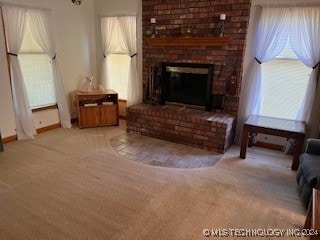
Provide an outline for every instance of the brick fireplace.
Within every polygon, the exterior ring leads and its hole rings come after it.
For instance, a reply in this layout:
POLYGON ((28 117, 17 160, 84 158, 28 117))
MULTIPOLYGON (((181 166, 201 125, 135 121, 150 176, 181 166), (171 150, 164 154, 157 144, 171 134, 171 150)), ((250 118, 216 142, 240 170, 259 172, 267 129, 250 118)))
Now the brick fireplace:
POLYGON ((233 142, 235 120, 234 116, 226 114, 207 112, 195 109, 172 105, 161 106, 163 105, 152 106, 149 104, 139 104, 129 108, 127 119, 127 131, 136 133, 161 139, 175 142, 220 153, 224 153, 233 142))
MULTIPOLYGON (((142 0, 143 47, 143 95, 145 104, 150 103, 150 96, 149 92, 151 73, 154 69, 158 69, 156 77, 161 78, 161 66, 162 62, 182 62, 187 63, 210 64, 214 64, 214 72, 212 82, 212 94, 217 95, 224 96, 224 104, 222 109, 212 109, 210 113, 204 113, 203 117, 199 112, 191 115, 194 120, 202 124, 204 119, 210 119, 207 114, 211 114, 211 119, 214 119, 212 126, 220 124, 219 116, 223 123, 226 118, 230 120, 230 124, 226 128, 224 139, 226 139, 230 142, 234 132, 234 121, 238 111, 240 90, 242 78, 243 60, 251 4, 251 0, 230 0, 226 1, 216 0, 201 0, 197 1, 185 0, 174 1, 164 0, 142 0), (221 13, 226 14, 226 19, 224 23, 225 29, 225 35, 219 38, 219 26, 220 22, 219 17, 221 13), (185 28, 191 28, 193 32, 186 37, 182 33, 185 28), (149 30, 155 26, 156 34, 155 38, 151 38, 149 30), (150 22, 153 17, 154 25, 150 22), (232 75, 235 79, 231 80, 232 75)), ((133 108, 128 108, 127 113, 128 131, 134 131, 139 132, 138 120, 143 122, 137 113, 144 115, 144 111, 133 108), (133 124, 132 129, 130 124, 133 124)), ((153 86, 153 103, 158 104, 160 101, 161 87, 155 84, 153 86)), ((220 143, 220 146, 212 147, 219 150, 224 149, 230 145, 230 143, 220 143)), ((156 111, 160 111, 162 107, 155 106, 153 110, 149 109, 146 113, 146 117, 151 112, 156 111)), ((181 130, 183 126, 175 125, 181 130)), ((213 133, 218 129, 212 128, 213 133)), ((191 129, 191 131, 197 131, 197 129, 191 129)), ((178 114, 175 118, 180 118, 178 114)), ((151 114, 158 114, 155 112, 151 114)))

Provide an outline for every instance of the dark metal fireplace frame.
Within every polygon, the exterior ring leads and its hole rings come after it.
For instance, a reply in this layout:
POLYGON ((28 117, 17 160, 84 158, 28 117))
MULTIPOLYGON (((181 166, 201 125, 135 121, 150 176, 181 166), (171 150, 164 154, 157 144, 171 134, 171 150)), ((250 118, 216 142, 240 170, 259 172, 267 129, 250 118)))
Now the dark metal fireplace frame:
POLYGON ((167 85, 166 72, 167 67, 175 67, 188 68, 195 69, 196 72, 198 68, 199 69, 204 69, 208 70, 207 77, 205 99, 205 103, 200 106, 204 106, 206 112, 207 111, 211 111, 212 107, 212 91, 213 79, 214 65, 212 64, 187 63, 183 63, 179 62, 180 63, 174 62, 164 62, 162 63, 162 67, 161 92, 161 104, 165 106, 167 99, 167 92, 166 94, 167 85))

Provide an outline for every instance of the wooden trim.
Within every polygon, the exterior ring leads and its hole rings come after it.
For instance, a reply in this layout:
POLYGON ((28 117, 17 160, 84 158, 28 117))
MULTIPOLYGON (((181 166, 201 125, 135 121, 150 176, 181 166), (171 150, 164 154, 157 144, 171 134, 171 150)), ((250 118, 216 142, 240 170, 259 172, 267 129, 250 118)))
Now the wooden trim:
POLYGON ((312 225, 313 229, 318 230, 320 230, 320 189, 313 189, 312 208, 312 225))
POLYGON ((185 47, 200 46, 222 46, 226 45, 230 42, 230 38, 228 37, 192 37, 188 38, 178 37, 176 38, 148 38, 144 39, 147 44, 154 46, 181 46, 185 47))
POLYGON ((61 124, 59 123, 51 125, 41 128, 39 128, 35 131, 37 131, 37 133, 41 133, 51 130, 56 129, 61 127, 61 124))
MULTIPOLYGON (((59 123, 51 125, 45 127, 36 129, 36 130, 38 134, 41 133, 51 130, 56 129, 61 127, 61 124, 59 123)), ((4 144, 7 143, 14 141, 18 140, 17 139, 17 135, 12 135, 14 136, 10 136, 8 137, 2 138, 2 141, 4 144)))
POLYGON ((319 240, 320 238, 320 190, 318 189, 313 188, 312 191, 312 196, 311 196, 308 208, 307 215, 305 220, 304 229, 310 229, 310 240, 319 240))
POLYGON ((53 105, 42 107, 32 109, 32 113, 39 112, 52 109, 58 109, 58 105, 56 104, 53 105))
POLYGON ((12 135, 14 136, 10 136, 8 137, 2 138, 2 141, 4 144, 7 143, 14 141, 18 140, 17 139, 17 135, 12 135))
POLYGON ((275 144, 265 142, 257 141, 257 142, 253 144, 253 146, 260 147, 273 150, 281 151, 283 150, 283 146, 275 144))

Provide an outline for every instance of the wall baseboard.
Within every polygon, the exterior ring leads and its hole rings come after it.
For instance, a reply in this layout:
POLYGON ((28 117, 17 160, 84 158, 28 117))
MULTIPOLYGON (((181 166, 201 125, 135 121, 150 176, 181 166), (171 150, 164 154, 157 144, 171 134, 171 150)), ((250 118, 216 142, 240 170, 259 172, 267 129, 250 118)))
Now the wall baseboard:
MULTIPOLYGON (((61 127, 61 124, 59 123, 51 125, 45 127, 36 129, 36 130, 38 134, 41 133, 51 130, 56 129, 61 127)), ((14 141, 18 140, 17 139, 17 135, 13 135, 8 137, 2 138, 2 141, 4 144, 7 143, 14 141)))
POLYGON ((17 139, 17 135, 12 135, 14 136, 10 136, 8 137, 2 138, 2 141, 4 144, 7 143, 14 141, 18 140, 17 139))
POLYGON ((40 133, 55 129, 62 127, 61 126, 61 124, 59 123, 51 125, 45 127, 36 129, 37 133, 40 133))
POLYGON ((260 147, 273 150, 281 151, 283 150, 283 146, 275 144, 265 142, 257 141, 257 142, 253 144, 253 146, 260 147))

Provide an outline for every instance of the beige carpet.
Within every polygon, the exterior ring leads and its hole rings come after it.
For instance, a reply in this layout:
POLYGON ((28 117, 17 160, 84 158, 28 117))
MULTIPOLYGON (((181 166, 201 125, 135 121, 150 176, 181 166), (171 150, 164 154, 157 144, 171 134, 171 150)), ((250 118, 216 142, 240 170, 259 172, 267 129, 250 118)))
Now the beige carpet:
POLYGON ((111 139, 110 142, 111 145, 119 155, 123 156, 134 161, 153 166, 176 168, 193 168, 212 167, 220 160, 223 155, 218 153, 184 145, 150 137, 131 133, 124 133, 111 139))
MULTIPOLYGON (((203 234, 203 229, 293 229, 302 227, 306 212, 299 199, 295 178, 296 172, 290 170, 291 157, 277 152, 255 149, 250 149, 245 160, 238 158, 239 146, 233 146, 214 167, 190 169, 167 168, 145 165, 118 155, 110 144, 110 139, 125 133, 123 122, 120 127, 110 127, 86 129, 58 129, 38 135, 35 140, 19 141, 6 144, 4 152, 0 153, 0 239, 76 239, 110 239, 115 240, 184 239, 208 239, 203 234)), ((240 239, 274 239, 266 237, 244 237, 240 239)), ((293 239, 286 234, 282 239, 293 239)), ((222 239, 239 239, 231 236, 222 239)))

